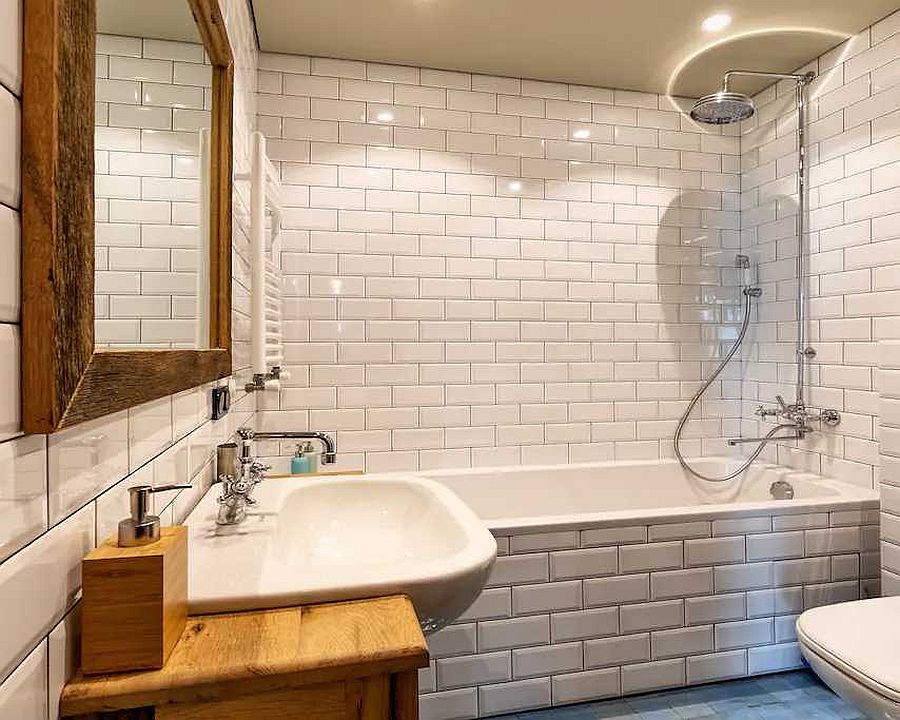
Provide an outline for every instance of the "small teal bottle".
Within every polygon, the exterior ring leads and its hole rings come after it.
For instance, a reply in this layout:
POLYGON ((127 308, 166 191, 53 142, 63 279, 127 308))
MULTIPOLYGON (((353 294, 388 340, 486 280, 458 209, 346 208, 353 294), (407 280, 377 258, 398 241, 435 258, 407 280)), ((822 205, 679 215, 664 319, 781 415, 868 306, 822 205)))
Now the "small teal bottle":
POLYGON ((301 449, 303 455, 307 460, 308 466, 307 473, 317 473, 319 469, 318 464, 318 456, 315 451, 314 447, 311 442, 308 442, 303 445, 301 449))
POLYGON ((295 455, 291 458, 291 474, 297 475, 298 474, 306 474, 310 472, 309 458, 303 453, 300 445, 298 445, 295 455))

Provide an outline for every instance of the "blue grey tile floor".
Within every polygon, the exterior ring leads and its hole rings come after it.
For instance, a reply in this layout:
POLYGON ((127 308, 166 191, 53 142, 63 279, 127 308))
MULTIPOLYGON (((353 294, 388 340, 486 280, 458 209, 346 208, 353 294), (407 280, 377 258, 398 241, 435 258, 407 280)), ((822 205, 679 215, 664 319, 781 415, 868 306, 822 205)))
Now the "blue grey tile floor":
POLYGON ((497 720, 693 720, 719 718, 730 720, 861 720, 865 717, 828 689, 814 674, 804 671, 793 672, 661 692, 626 698, 588 703, 500 716, 497 720))

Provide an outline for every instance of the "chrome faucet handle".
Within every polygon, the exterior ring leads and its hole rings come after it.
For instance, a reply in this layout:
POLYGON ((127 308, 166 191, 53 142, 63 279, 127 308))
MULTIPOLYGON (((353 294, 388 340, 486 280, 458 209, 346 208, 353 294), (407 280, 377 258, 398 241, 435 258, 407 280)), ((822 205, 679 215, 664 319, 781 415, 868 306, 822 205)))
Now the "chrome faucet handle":
POLYGON ((827 427, 835 427, 841 423, 841 413, 837 410, 830 408, 817 411, 805 411, 805 416, 808 421, 820 422, 827 427))
POLYGON ((782 413, 786 413, 789 409, 782 395, 776 394, 775 398, 779 406, 782 413))
POLYGON ((253 429, 243 426, 238 428, 236 432, 241 439, 246 440, 252 440, 255 434, 253 429))
POLYGON ((248 497, 258 483, 259 481, 252 477, 240 477, 231 482, 225 495, 228 496, 237 496, 248 497))

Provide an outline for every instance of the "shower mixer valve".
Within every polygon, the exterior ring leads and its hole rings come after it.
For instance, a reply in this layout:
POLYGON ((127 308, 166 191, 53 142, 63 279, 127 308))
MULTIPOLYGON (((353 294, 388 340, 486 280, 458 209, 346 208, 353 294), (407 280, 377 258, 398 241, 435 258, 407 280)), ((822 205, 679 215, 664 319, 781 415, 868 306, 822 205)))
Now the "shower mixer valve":
POLYGON ((797 403, 787 405, 782 395, 775 395, 779 408, 767 408, 761 405, 756 408, 755 414, 762 418, 773 417, 780 417, 796 427, 799 434, 804 434, 813 430, 810 423, 819 422, 829 427, 837 426, 841 419, 840 413, 833 409, 825 409, 819 412, 812 410, 803 404, 797 403))

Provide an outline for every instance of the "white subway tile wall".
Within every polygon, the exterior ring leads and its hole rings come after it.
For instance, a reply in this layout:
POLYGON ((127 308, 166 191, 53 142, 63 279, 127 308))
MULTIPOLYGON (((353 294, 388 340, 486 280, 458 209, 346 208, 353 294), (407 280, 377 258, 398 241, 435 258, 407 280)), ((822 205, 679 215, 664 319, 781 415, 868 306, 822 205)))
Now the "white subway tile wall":
MULTIPOLYGON (((897 551, 900 533, 891 513, 894 486, 892 433, 898 419, 891 414, 896 388, 892 385, 893 359, 876 378, 878 359, 892 354, 881 346, 900 337, 897 309, 898 272, 900 133, 896 98, 900 80, 895 63, 900 13, 895 13, 818 58, 806 68, 819 74, 810 87, 809 124, 809 293, 809 341, 818 353, 809 368, 810 405, 840 409, 842 424, 799 443, 781 443, 766 455, 784 464, 833 475, 853 484, 880 489, 885 508, 882 552, 883 592, 899 594, 897 551)), ((757 434, 761 429, 750 413, 757 403, 770 403, 776 392, 793 398, 795 317, 796 207, 796 117, 791 86, 782 82, 758 95, 757 117, 743 124, 741 142, 741 242, 758 264, 764 293, 744 359, 744 433, 757 434)))
MULTIPOLYGON (((343 465, 377 470, 669 456, 674 421, 740 318, 733 255, 742 248, 758 260, 765 293, 742 368, 731 368, 689 428, 688 454, 723 452, 720 437, 757 430, 750 409, 792 389, 794 148, 790 94, 782 84, 760 94, 757 119, 725 135, 687 120, 684 102, 640 93, 355 62, 270 54, 258 57, 245 3, 225 0, 226 20, 236 53, 235 172, 248 170, 249 131, 258 123, 285 183, 286 379, 279 393, 258 398, 264 426, 337 431, 343 465)), ((492 584, 457 623, 432 640, 436 658, 421 678, 423 718, 470 717, 794 667, 793 617, 808 606, 877 592, 880 567, 885 592, 900 593, 900 484, 895 476, 900 365, 885 342, 876 383, 875 342, 900 338, 896 315, 897 155, 896 63, 889 61, 899 16, 895 14, 817 60, 811 112, 811 341, 819 352, 810 372, 812 403, 842 410, 843 425, 798 447, 781 446, 777 459, 871 487, 881 479, 881 560, 876 519, 870 512, 779 516, 678 525, 600 528, 544 537, 500 538, 501 557, 492 584)), ((0 598, 6 643, 0 662, 0 715, 51 720, 72 658, 78 555, 107 533, 123 512, 125 488, 132 483, 192 480, 195 489, 160 501, 167 523, 182 519, 210 481, 213 447, 252 415, 254 398, 240 397, 228 420, 207 423, 205 387, 47 438, 21 436, 18 413, 21 0, 0 0, 0 397, 0 598), (23 603, 22 580, 43 586, 39 603, 23 603)), ((163 126, 177 86, 203 86, 179 56, 161 60, 110 53, 107 80, 127 83, 139 61, 154 97, 140 120, 163 126)), ((246 183, 236 181, 233 297, 236 388, 242 387, 248 358, 246 183)), ((145 228, 157 208, 142 196, 114 198, 145 228)), ((127 127, 135 109, 112 95, 105 119, 127 127)), ((274 457, 290 449, 270 442, 265 451, 274 457)))
MULTIPOLYGON (((739 245, 739 133, 695 125, 683 111, 688 102, 654 95, 405 67, 264 54, 260 56, 258 122, 284 183, 285 354, 291 377, 263 406, 269 416, 284 413, 316 430, 337 432, 342 464, 374 470, 669 457, 674 424, 721 344, 729 341, 740 318, 734 257, 739 245)), ((741 384, 736 366, 713 390, 688 428, 687 453, 724 451, 718 438, 738 431, 741 384)))
MULTIPOLYGON (((809 403, 816 407, 834 407, 843 413, 841 425, 798 443, 782 443, 767 455, 791 466, 808 468, 866 487, 876 487, 879 460, 878 399, 875 377, 877 341, 900 338, 896 307, 900 226, 897 201, 900 182, 900 126, 897 122, 896 32, 900 15, 895 13, 803 67, 819 75, 809 87, 808 149, 810 198, 809 221, 809 343, 817 353, 809 368, 809 403)), ((754 436, 761 428, 751 414, 755 404, 772 402, 776 392, 794 398, 796 337, 795 302, 797 142, 793 84, 781 82, 757 95, 758 115, 741 125, 741 215, 742 245, 759 265, 759 278, 764 291, 744 357, 744 432, 754 436)))
POLYGON ((878 368, 876 372, 875 385, 879 395, 879 423, 878 432, 880 456, 880 470, 879 475, 881 498, 881 546, 882 594, 887 595, 900 595, 900 342, 887 340, 878 343, 878 368))
MULTIPOLYGON (((72 650, 76 643, 80 559, 85 552, 112 533, 118 520, 127 514, 127 487, 136 484, 192 483, 193 489, 155 499, 165 523, 181 521, 210 483, 215 445, 231 437, 236 426, 252 420, 255 400, 242 392, 248 365, 247 231, 240 211, 246 188, 236 187, 234 254, 234 377, 229 381, 236 395, 232 413, 218 422, 209 421, 209 387, 200 387, 48 436, 22 436, 19 412, 19 171, 21 71, 21 0, 0 0, 0 223, 0 455, 0 617, 0 630, 5 638, 0 653, 0 717, 27 720, 55 720, 60 689, 73 668, 72 650)), ((256 46, 246 5, 238 0, 226 0, 223 4, 236 57, 235 156, 239 171, 249 164, 249 134, 256 120, 256 46)), ((172 48, 155 43, 157 55, 172 48)), ((163 61, 178 67, 180 59, 163 61)))
POLYGON ((878 595, 879 511, 862 507, 858 510, 807 515, 769 515, 734 521, 727 534, 713 533, 714 522, 587 529, 580 531, 497 537, 501 552, 484 591, 462 618, 429 638, 432 666, 420 672, 420 709, 423 720, 478 717, 778 671, 801 667, 802 661, 793 630, 797 614, 816 605, 878 595), (804 530, 777 532, 786 522, 804 530))
POLYGON ((200 128, 210 128, 211 69, 201 44, 97 34, 95 191, 96 199, 96 272, 95 306, 97 342, 117 346, 196 347, 198 320, 198 262, 205 262, 205 252, 201 243, 200 208, 200 128))

